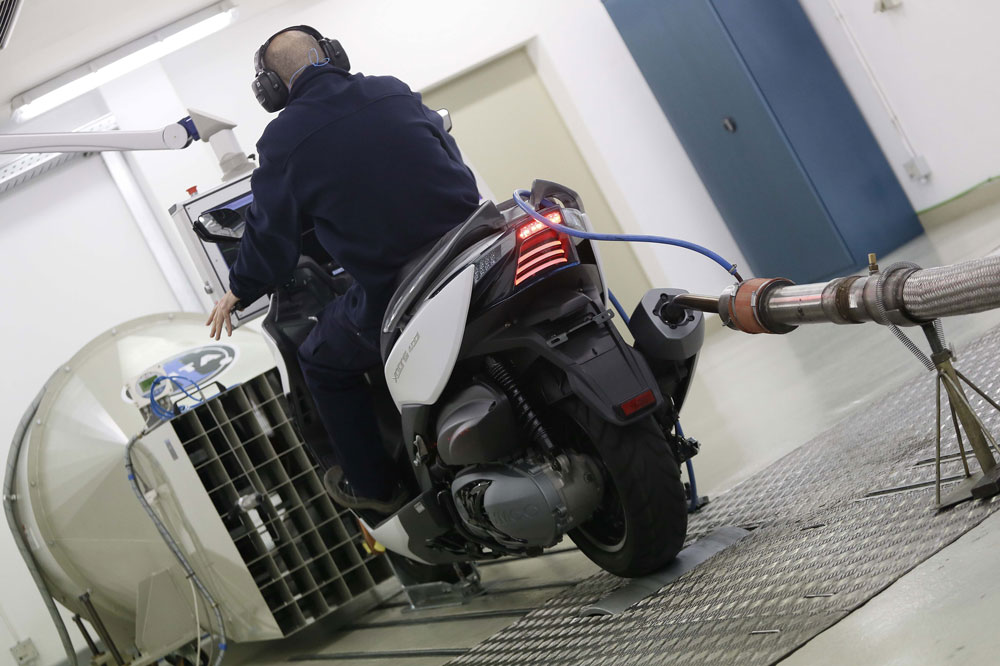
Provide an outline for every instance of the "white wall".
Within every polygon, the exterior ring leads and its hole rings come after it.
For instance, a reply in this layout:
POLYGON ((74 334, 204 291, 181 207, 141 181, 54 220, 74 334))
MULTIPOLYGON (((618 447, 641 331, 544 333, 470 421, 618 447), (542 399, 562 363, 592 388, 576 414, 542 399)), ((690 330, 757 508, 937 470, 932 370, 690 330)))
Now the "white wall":
MULTIPOLYGON (((96 335, 122 322, 151 313, 177 310, 179 305, 100 157, 77 158, 0 196, 0 303, 4 304, 0 320, 0 358, 7 380, 0 383, 0 458, 6 460, 6 449, 21 417, 50 376, 96 335)), ((18 638, 32 637, 45 663, 54 663, 64 657, 57 635, 6 525, 0 527, 0 602, 7 611, 18 638)), ((16 641, 0 628, 0 663, 14 663, 5 650, 16 641)))
MULTIPOLYGON (((599 0, 480 0, 476 2, 384 0, 300 0, 282 3, 243 0, 238 23, 217 36, 163 59, 161 69, 176 95, 173 108, 196 107, 237 120, 237 135, 249 152, 271 117, 255 105, 249 91, 252 51, 277 28, 304 21, 342 40, 357 71, 398 76, 416 89, 426 89, 525 43, 546 86, 560 102, 560 112, 627 231, 673 235, 703 243, 742 265, 746 263, 599 0)), ((992 117, 1000 95, 991 83, 993 64, 1000 59, 1000 45, 991 28, 1000 23, 1000 5, 990 0, 959 0, 953 3, 904 2, 901 8, 876 15, 867 1, 835 0, 917 152, 925 156, 934 174, 926 184, 909 179, 902 166, 910 157, 830 4, 832 0, 801 0, 916 210, 935 204, 1000 171, 993 146, 1000 144, 1000 125, 992 117)), ((727 284, 727 276, 707 260, 683 251, 643 246, 639 255, 650 280, 712 293, 727 284)), ((197 175, 213 185, 216 174, 207 147, 201 146, 195 170, 185 161, 151 169, 148 181, 162 208, 184 197, 182 183, 197 175)), ((115 109, 116 115, 133 117, 138 128, 145 118, 165 118, 161 93, 133 96, 115 109)))
MULTIPOLYGON (((564 119, 626 231, 667 234, 701 242, 742 264, 744 260, 614 26, 599 0, 484 0, 479 2, 384 0, 357 1, 323 0, 314 3, 298 2, 275 7, 259 2, 244 5, 244 17, 216 40, 202 42, 164 59, 163 68, 183 103, 238 121, 237 135, 249 151, 271 117, 256 105, 249 92, 253 50, 276 29, 304 21, 342 41, 357 72, 396 75, 416 89, 426 89, 527 42, 541 79, 559 103, 564 119)), ((727 285, 727 275, 712 262, 680 250, 642 248, 643 264, 653 283, 671 283, 710 293, 727 285)), ((177 188, 158 194, 164 204, 177 198, 177 188)), ((525 173, 525 185, 544 174, 525 173)))
MULTIPOLYGON (((222 175, 212 150, 206 142, 198 142, 181 151, 138 151, 124 154, 131 171, 174 256, 188 277, 190 289, 201 290, 201 281, 175 224, 168 213, 170 205, 188 198, 187 188, 200 185, 203 189, 218 184, 222 175)), ((106 106, 115 117, 122 130, 152 129, 174 123, 188 114, 160 64, 155 62, 102 87, 99 92, 106 106)), ((202 307, 195 302, 199 295, 188 291, 192 298, 182 301, 183 309, 193 311, 202 307)))
POLYGON ((831 5, 831 0, 800 0, 854 96, 915 208, 919 210, 944 200, 1000 172, 1000 125, 997 121, 997 110, 1000 106, 1000 87, 996 83, 1000 49, 997 28, 1000 24, 1000 4, 993 0, 956 0, 932 2, 925 0, 904 0, 898 9, 874 14, 870 0, 835 0, 917 152, 925 156, 933 173, 930 181, 924 184, 909 179, 901 166, 910 158, 831 5))

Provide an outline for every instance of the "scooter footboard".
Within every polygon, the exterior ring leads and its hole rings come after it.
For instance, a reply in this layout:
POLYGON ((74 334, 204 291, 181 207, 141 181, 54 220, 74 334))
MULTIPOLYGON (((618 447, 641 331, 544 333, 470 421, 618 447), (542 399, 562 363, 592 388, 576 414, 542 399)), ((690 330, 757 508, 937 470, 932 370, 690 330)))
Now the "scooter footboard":
POLYGON ((389 550, 424 564, 442 564, 469 560, 468 554, 452 553, 446 550, 431 548, 427 544, 453 530, 455 526, 447 513, 438 503, 436 490, 430 490, 423 493, 412 500, 398 512, 376 526, 372 526, 362 519, 362 523, 373 537, 389 550))

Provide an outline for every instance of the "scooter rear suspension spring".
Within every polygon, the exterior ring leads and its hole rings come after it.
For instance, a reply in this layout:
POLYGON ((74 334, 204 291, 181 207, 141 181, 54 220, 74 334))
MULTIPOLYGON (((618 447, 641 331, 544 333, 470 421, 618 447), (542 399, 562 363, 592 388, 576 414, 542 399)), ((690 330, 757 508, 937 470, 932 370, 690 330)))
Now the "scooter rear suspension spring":
POLYGON ((498 383, 510 400, 518 417, 519 425, 525 434, 547 454, 554 456, 556 448, 546 430, 512 376, 503 363, 490 356, 486 356, 485 361, 487 370, 491 378, 498 383))

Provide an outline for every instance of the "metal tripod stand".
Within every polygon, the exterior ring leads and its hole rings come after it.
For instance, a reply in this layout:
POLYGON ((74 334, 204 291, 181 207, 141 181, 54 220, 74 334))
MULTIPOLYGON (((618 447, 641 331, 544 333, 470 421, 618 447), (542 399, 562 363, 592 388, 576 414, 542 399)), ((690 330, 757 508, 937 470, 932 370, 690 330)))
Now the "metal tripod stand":
POLYGON ((962 382, 985 400, 992 408, 1000 412, 1000 406, 953 366, 954 354, 945 345, 932 323, 921 326, 932 349, 931 360, 937 372, 936 391, 936 418, 937 426, 935 458, 936 477, 935 488, 938 508, 942 509, 968 500, 988 498, 1000 493, 1000 467, 993 455, 993 450, 1000 452, 1000 446, 973 409, 963 388, 962 382), (966 478, 942 498, 941 489, 941 392, 942 385, 945 390, 966 478), (964 430, 981 471, 973 473, 970 468, 961 430, 964 430))

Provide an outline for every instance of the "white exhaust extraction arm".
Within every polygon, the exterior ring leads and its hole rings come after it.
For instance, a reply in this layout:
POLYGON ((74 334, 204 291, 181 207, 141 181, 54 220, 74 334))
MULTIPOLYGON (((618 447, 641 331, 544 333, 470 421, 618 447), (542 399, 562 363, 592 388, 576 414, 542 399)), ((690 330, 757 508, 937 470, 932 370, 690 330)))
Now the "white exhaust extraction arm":
POLYGON ((176 150, 186 148, 194 138, 184 124, 191 119, 187 118, 158 130, 132 131, 119 131, 38 133, 0 134, 0 153, 99 152, 108 151, 157 150, 176 150))
POLYGON ((234 123, 206 113, 189 109, 190 115, 177 122, 156 130, 131 131, 113 130, 109 131, 0 134, 0 153, 51 153, 162 150, 177 150, 187 148, 195 139, 210 143, 217 156, 223 175, 224 182, 254 170, 254 165, 242 151, 233 132, 234 123))

